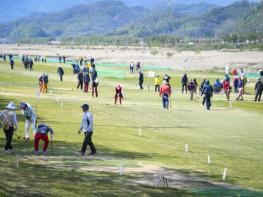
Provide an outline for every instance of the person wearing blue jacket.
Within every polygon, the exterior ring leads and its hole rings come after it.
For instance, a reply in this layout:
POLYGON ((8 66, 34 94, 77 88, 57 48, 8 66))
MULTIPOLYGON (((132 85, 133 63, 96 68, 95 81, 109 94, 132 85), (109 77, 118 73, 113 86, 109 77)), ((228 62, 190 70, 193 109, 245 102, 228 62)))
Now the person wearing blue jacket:
POLYGON ((211 104, 211 98, 213 95, 213 87, 208 83, 210 83, 209 80, 206 80, 202 91, 201 96, 204 95, 205 95, 204 97, 203 106, 205 101, 206 105, 206 109, 209 110, 210 110, 211 104))
POLYGON ((85 155, 87 147, 88 144, 89 146, 91 151, 90 155, 92 155, 96 154, 96 149, 92 141, 93 129, 93 116, 89 111, 89 105, 87 104, 85 104, 81 106, 83 111, 83 115, 81 124, 80 128, 78 132, 79 134, 82 132, 83 132, 85 137, 83 142, 81 150, 79 152, 82 154, 80 155, 85 155))
POLYGON ((214 90, 215 94, 219 94, 220 93, 222 88, 222 83, 218 80, 220 79, 217 79, 213 86, 214 86, 214 90))

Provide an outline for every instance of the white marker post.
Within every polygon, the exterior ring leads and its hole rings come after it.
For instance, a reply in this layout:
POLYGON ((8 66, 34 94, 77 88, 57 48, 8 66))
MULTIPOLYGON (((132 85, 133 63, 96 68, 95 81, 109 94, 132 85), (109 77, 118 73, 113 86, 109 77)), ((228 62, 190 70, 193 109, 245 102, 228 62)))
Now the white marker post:
POLYGON ((57 96, 57 104, 59 102, 59 98, 57 96))
POLYGON ((16 155, 16 166, 19 167, 19 161, 20 163, 19 158, 19 157, 20 156, 16 155))
POLYGON ((38 87, 36 87, 36 98, 38 99, 40 95, 40 93, 38 87))
POLYGON ((211 159, 209 154, 208 156, 208 163, 210 166, 211 163, 211 159))
POLYGON ((224 168, 223 176, 222 179, 225 180, 227 173, 227 168, 224 168))
POLYGON ((229 106, 230 110, 232 107, 232 102, 230 101, 229 106))
POLYGON ((142 127, 140 125, 139 130, 139 136, 142 136, 142 127))
POLYGON ((185 144, 185 152, 188 152, 188 144, 185 144))
POLYGON ((121 166, 119 171, 119 175, 122 176, 124 174, 123 171, 123 167, 121 166))

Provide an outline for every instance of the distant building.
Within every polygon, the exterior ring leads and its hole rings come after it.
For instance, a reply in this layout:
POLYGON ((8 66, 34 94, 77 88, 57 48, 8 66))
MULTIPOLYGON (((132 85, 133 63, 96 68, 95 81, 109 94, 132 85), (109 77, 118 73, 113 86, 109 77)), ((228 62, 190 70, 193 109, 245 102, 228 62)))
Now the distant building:
POLYGON ((47 43, 50 45, 60 45, 60 41, 54 40, 50 41, 47 43))

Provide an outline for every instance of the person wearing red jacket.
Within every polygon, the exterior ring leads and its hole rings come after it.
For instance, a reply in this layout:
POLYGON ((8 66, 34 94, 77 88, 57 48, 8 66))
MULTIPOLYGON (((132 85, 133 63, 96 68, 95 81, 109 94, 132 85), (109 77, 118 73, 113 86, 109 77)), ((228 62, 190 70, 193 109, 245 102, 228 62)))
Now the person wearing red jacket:
POLYGON ((115 94, 115 104, 117 104, 117 101, 119 97, 119 102, 121 106, 123 97, 122 91, 122 87, 119 85, 117 85, 115 89, 116 93, 115 94))
POLYGON ((169 99, 171 95, 171 88, 167 82, 165 80, 163 84, 161 87, 160 91, 159 96, 162 97, 163 107, 165 109, 169 109, 169 99))
POLYGON ((225 79, 222 84, 223 86, 223 90, 226 95, 227 100, 229 101, 230 99, 230 85, 229 80, 225 79))

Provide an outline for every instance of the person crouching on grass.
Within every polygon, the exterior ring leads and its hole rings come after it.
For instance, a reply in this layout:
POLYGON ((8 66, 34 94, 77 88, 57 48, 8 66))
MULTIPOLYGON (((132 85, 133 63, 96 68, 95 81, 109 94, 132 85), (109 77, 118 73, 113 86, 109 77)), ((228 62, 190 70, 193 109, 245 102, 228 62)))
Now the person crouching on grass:
POLYGON ((47 150, 49 142, 48 134, 50 131, 50 135, 51 141, 53 140, 53 136, 54 134, 53 129, 45 124, 40 124, 37 129, 35 136, 35 141, 34 145, 35 149, 35 155, 38 155, 39 151, 38 152, 39 146, 39 141, 42 140, 44 141, 43 150, 43 154, 45 154, 47 150))
POLYGON ((122 91, 122 88, 119 84, 117 87, 116 85, 115 92, 116 90, 115 97, 115 104, 117 104, 117 101, 119 97, 119 102, 121 106, 123 97, 122 91))
POLYGON ((162 95, 163 108, 165 109, 169 109, 169 100, 171 93, 171 87, 166 83, 168 82, 164 81, 162 86, 161 87, 159 95, 161 97, 162 95))
POLYGON ((83 142, 81 150, 78 152, 82 155, 85 155, 87 147, 88 144, 89 146, 91 151, 90 155, 92 155, 96 154, 96 149, 92 141, 93 129, 93 116, 89 111, 89 105, 87 104, 81 105, 83 112, 82 122, 80 128, 78 132, 79 134, 83 131, 85 137, 83 142))

